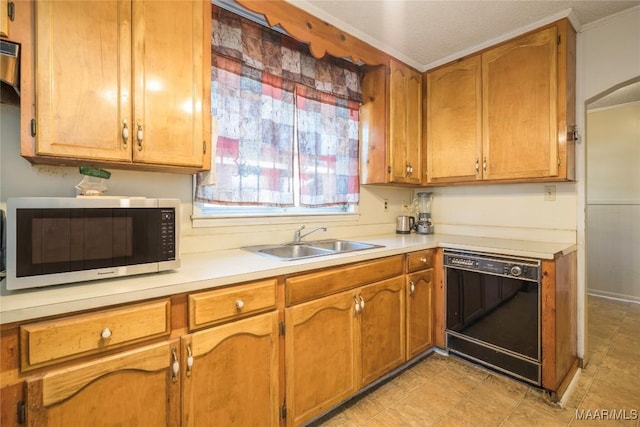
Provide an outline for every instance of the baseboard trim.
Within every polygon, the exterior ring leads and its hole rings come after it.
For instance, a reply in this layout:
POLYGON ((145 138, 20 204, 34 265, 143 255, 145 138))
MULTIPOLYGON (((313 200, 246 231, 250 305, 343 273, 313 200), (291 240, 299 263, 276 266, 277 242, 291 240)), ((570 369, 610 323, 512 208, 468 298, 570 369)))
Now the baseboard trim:
POLYGON ((640 297, 636 297, 628 295, 614 293, 610 292, 594 290, 588 290, 587 293, 590 296, 620 301, 633 303, 640 304, 640 297))

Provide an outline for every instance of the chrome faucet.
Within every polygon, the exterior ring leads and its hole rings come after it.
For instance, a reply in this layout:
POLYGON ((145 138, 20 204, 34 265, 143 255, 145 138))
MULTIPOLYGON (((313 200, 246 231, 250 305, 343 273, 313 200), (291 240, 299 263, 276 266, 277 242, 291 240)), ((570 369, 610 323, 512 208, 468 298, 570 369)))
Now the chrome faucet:
POLYGON ((318 227, 304 234, 301 234, 302 230, 305 229, 305 225, 302 225, 299 229, 294 232, 294 237, 293 244, 297 244, 301 242, 301 239, 319 230, 326 231, 327 231, 327 227, 324 226, 318 227))

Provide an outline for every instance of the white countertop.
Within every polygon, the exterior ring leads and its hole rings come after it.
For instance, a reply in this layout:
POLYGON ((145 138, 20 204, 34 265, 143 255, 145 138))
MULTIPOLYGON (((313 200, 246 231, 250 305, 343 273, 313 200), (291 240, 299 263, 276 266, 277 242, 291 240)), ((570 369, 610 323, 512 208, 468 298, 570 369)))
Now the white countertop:
POLYGON ((182 255, 180 268, 173 271, 57 286, 20 291, 7 291, 3 281, 0 291, 0 324, 12 323, 31 319, 89 309, 212 288, 219 286, 345 264, 424 249, 439 247, 542 259, 554 259, 557 255, 571 252, 576 249, 576 244, 543 242, 441 234, 425 235, 412 234, 408 235, 389 234, 385 235, 363 236, 350 239, 385 246, 380 248, 292 261, 284 261, 260 255, 241 249, 237 249, 182 255))

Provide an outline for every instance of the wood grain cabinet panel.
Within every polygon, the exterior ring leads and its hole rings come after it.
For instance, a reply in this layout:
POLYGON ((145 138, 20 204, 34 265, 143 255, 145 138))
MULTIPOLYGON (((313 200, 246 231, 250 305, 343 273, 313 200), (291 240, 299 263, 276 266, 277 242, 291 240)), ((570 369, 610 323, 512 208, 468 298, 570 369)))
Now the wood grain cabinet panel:
POLYGON ((485 52, 482 57, 483 105, 483 179, 543 178, 558 176, 557 103, 557 28, 553 26, 520 38, 485 52))
POLYGON ((480 168, 480 160, 482 156, 482 99, 481 58, 479 54, 426 74, 426 139, 427 161, 427 182, 432 183, 463 181, 472 181, 482 179, 480 168))
POLYGON ((21 154, 34 163, 118 165, 133 168, 189 173, 210 168, 211 118, 210 111, 210 7, 207 2, 193 1, 174 2, 128 1, 79 2, 75 1, 37 1, 35 17, 35 117, 30 110, 22 113, 28 124, 34 118, 35 143, 22 143, 21 154))
POLYGON ((421 135, 422 79, 421 74, 407 66, 395 60, 390 60, 389 107, 389 157, 388 164, 390 165, 389 182, 394 183, 420 184, 422 177, 422 140, 421 135))
POLYGON ((406 257, 407 261, 407 272, 413 272, 426 269, 433 267, 435 252, 437 251, 434 249, 427 249, 429 250, 417 251, 408 253, 406 257))
POLYGON ((276 278, 262 281, 204 292, 192 294, 188 296, 189 324, 190 330, 212 325, 222 322, 240 318, 276 307, 276 278))
POLYGON ((371 67, 366 70, 362 78, 363 103, 361 107, 360 137, 361 145, 361 184, 404 184, 417 185, 422 183, 423 177, 422 118, 422 75, 415 70, 396 60, 390 59, 387 66, 371 67))
POLYGON ((285 340, 286 354, 287 426, 297 426, 311 419, 354 394, 359 388, 360 367, 359 320, 359 302, 354 291, 350 290, 291 307, 285 308, 285 322, 287 330, 285 340))
POLYGON ((9 0, 0 0, 0 37, 9 37, 9 21, 8 14, 9 0))
POLYGON ((337 267, 299 275, 287 277, 285 289, 286 299, 286 305, 291 305, 359 286, 393 277, 403 273, 403 254, 357 263, 342 267, 337 267))
POLYGON ((407 328, 406 332, 407 360, 417 356, 430 348, 433 344, 433 268, 416 272, 407 275, 406 304, 407 328))
POLYGON ((178 346, 178 339, 129 351, 62 369, 54 370, 26 381, 26 425, 31 427, 54 426, 91 425, 95 426, 132 425, 149 426, 180 425, 180 383, 172 370, 173 358, 178 346))
POLYGON ((404 281, 402 277, 398 277, 363 287, 359 292, 361 307, 360 313, 361 319, 360 329, 361 339, 361 360, 362 367, 361 386, 371 383, 402 364, 405 360, 405 302, 404 281))
POLYGON ((169 299, 148 303, 138 304, 120 308, 23 325, 20 327, 21 357, 21 366, 23 371, 73 358, 95 353, 150 339, 169 335, 171 327, 169 299))
POLYGON ((199 331, 182 338, 183 426, 277 426, 279 422, 278 313, 274 311, 199 331))
POLYGON ((575 32, 566 19, 513 39, 463 59, 426 72, 426 111, 427 183, 441 183, 507 181, 508 182, 574 180, 575 110, 575 32))
POLYGON ((320 292, 312 300, 288 305, 285 309, 286 385, 287 425, 300 425, 350 397, 360 389, 401 365, 405 360, 405 297, 403 267, 403 255, 328 269, 324 272, 309 273, 286 281, 285 287, 315 286, 318 290, 323 283, 333 290, 330 295, 320 292), (342 284, 342 292, 335 293, 334 281, 342 284))

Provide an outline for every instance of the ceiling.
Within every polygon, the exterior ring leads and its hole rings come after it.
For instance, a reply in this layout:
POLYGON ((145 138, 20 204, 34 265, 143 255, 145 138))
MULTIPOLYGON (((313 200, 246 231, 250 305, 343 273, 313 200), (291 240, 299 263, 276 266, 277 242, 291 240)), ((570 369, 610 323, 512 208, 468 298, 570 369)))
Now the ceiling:
POLYGON ((627 9, 640 5, 640 1, 613 0, 584 0, 574 1, 552 0, 390 0, 286 0, 292 4, 386 52, 421 71, 429 69, 558 19, 568 17, 578 30, 582 26, 627 9))

